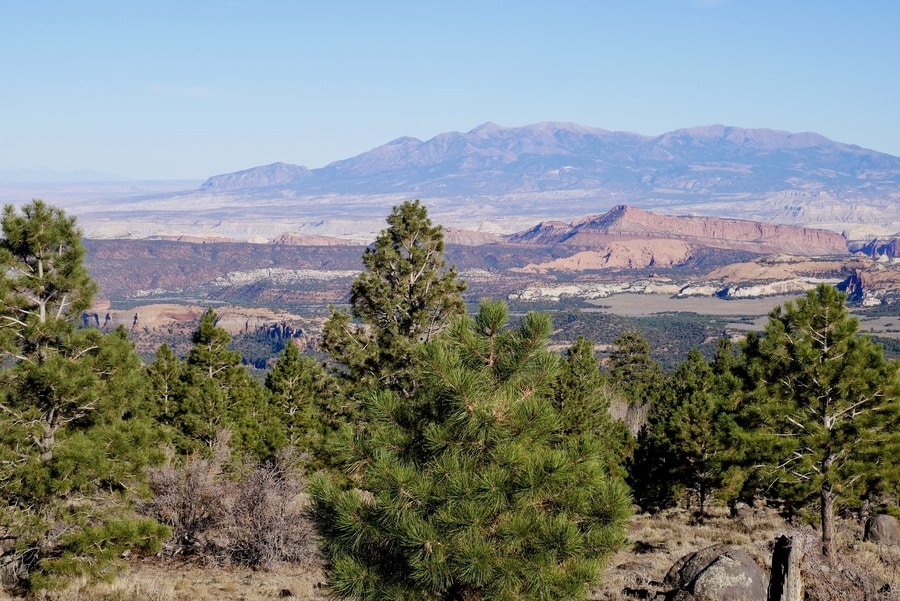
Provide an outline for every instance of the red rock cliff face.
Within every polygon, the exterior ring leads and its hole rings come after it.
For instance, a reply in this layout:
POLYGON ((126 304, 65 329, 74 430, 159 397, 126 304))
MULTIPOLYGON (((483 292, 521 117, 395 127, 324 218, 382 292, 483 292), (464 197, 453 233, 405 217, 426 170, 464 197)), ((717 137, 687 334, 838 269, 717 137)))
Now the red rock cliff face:
POLYGON ((582 247, 595 247, 616 240, 639 239, 666 239, 677 240, 696 245, 766 253, 783 253, 812 256, 849 254, 846 241, 840 234, 825 230, 710 217, 679 217, 656 214, 620 204, 601 216, 587 218, 564 228, 558 223, 549 224, 547 228, 538 227, 517 236, 517 241, 549 243, 553 242, 582 247))

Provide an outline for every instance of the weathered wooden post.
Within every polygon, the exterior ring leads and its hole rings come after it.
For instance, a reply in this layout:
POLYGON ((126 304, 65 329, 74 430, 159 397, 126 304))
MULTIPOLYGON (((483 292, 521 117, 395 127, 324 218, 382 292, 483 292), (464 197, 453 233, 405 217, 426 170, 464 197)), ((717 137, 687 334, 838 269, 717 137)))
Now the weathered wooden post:
POLYGON ((772 556, 772 562, 768 594, 768 601, 803 601, 803 585, 801 571, 803 548, 801 538, 784 534, 776 538, 772 556))

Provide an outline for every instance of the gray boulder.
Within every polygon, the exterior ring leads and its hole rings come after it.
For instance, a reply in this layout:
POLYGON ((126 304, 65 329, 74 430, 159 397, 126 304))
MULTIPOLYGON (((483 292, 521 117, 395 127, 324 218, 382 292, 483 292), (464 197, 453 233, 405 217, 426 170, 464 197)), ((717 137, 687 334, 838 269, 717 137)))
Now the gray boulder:
POLYGON ((900 520, 890 515, 884 514, 879 514, 871 517, 866 521, 864 535, 864 540, 882 545, 900 545, 900 520))
POLYGON ((665 597, 670 600, 689 601, 766 601, 767 597, 768 580, 765 573, 745 551, 722 544, 717 544, 682 557, 674 564, 665 577, 664 584, 670 591, 665 597))

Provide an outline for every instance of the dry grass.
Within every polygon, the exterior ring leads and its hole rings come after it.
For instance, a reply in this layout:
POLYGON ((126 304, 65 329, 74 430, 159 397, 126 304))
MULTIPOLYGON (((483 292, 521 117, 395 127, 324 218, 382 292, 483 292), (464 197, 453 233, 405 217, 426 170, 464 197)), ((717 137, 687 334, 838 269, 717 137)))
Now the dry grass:
MULTIPOLYGON (((723 508, 713 508, 711 516, 699 523, 687 510, 673 509, 655 515, 641 514, 633 517, 629 529, 630 545, 612 557, 602 581, 588 598, 597 601, 634 601, 638 592, 645 591, 650 597, 663 590, 661 584, 669 568, 683 556, 716 543, 730 544, 745 550, 762 566, 769 566, 775 536, 790 531, 801 531, 810 541, 810 553, 816 553, 818 536, 807 527, 789 524, 771 509, 759 508, 732 519, 723 508)), ((41 593, 33 598, 44 601, 263 601, 275 599, 295 599, 299 601, 323 601, 330 598, 322 584, 324 575, 319 564, 278 564, 270 570, 255 570, 245 567, 206 565, 198 561, 190 562, 153 558, 133 560, 123 574, 112 583, 90 585, 78 581, 64 591, 41 593)), ((836 572, 813 564, 809 571, 821 570, 810 592, 816 595, 813 599, 843 600, 868 599, 900 601, 900 547, 884 547, 861 541, 862 527, 854 521, 839 521, 843 570, 836 572), (886 583, 890 592, 862 597, 860 587, 865 585, 876 591, 886 583)), ((0 591, 0 601, 9 599, 0 591)))
POLYGON ((611 558, 602 583, 592 594, 591 599, 608 601, 629 598, 622 593, 626 590, 645 590, 653 592, 662 591, 662 582, 670 567, 683 556, 717 543, 730 544, 744 549, 760 564, 768 563, 770 554, 769 543, 774 540, 777 525, 760 513, 740 519, 729 518, 723 510, 713 510, 712 515, 701 522, 696 521, 688 511, 681 509, 672 509, 654 515, 642 514, 632 517, 629 529, 630 545, 611 558))
POLYGON ((88 585, 83 582, 73 583, 67 590, 42 592, 31 597, 40 601, 266 601, 277 599, 319 601, 327 599, 327 593, 321 585, 324 576, 319 566, 281 564, 269 570, 215 566, 173 561, 145 560, 131 563, 126 571, 113 582, 88 585))
MULTIPOLYGON (((741 517, 731 519, 724 508, 713 508, 710 516, 700 523, 687 511, 680 509, 668 510, 655 515, 641 514, 632 518, 629 530, 630 546, 611 558, 601 584, 588 597, 597 601, 635 600, 641 591, 652 597, 658 592, 663 592, 662 582, 670 567, 683 556, 717 543, 724 543, 743 549, 768 573, 775 536, 789 532, 800 532, 808 542, 807 554, 811 559, 818 553, 819 535, 806 526, 788 523, 773 510, 763 507, 749 511, 741 517)), ((828 572, 822 562, 813 560, 808 567, 807 579, 816 579, 808 588, 812 600, 871 599, 900 601, 900 547, 884 547, 862 542, 862 527, 853 520, 839 520, 839 541, 843 563, 841 570, 828 572), (871 594, 886 584, 890 587, 884 595, 871 594), (869 596, 864 596, 863 586, 870 588, 869 596)))

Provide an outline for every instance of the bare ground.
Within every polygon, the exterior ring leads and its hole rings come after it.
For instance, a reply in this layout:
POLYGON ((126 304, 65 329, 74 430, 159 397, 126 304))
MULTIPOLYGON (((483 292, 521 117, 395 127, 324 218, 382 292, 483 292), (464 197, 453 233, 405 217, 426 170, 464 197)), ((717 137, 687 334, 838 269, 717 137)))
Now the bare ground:
POLYGON ((673 298, 667 295, 649 294, 634 294, 624 293, 611 296, 589 303, 599 305, 597 310, 623 316, 637 317, 669 312, 691 312, 704 315, 729 316, 766 316, 773 308, 790 300, 795 300, 799 295, 785 295, 751 299, 729 300, 712 297, 673 298))

